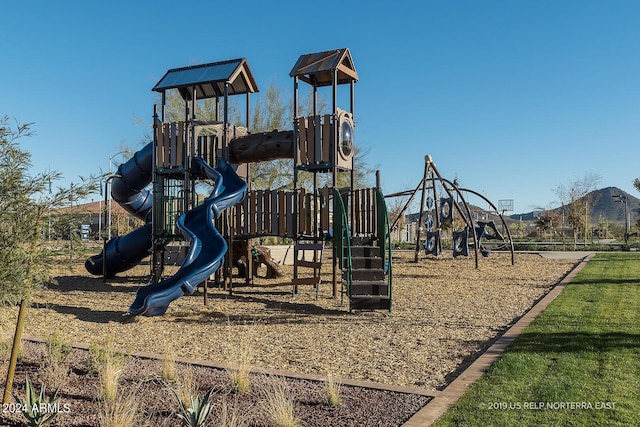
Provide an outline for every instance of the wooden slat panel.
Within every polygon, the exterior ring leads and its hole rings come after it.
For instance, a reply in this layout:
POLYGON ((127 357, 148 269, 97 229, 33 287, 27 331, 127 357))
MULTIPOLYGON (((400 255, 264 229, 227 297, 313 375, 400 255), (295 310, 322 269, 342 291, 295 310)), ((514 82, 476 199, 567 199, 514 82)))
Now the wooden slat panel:
POLYGON ((363 194, 363 198, 364 206, 366 212, 365 221, 363 229, 364 232, 368 232, 371 231, 370 227, 371 219, 371 215, 372 211, 370 207, 370 193, 365 189, 362 190, 363 194))
POLYGON ((309 163, 315 163, 315 125, 314 116, 309 116, 307 126, 307 157, 309 163))
POLYGON ((293 192, 286 192, 286 208, 287 216, 286 233, 287 237, 294 238, 296 234, 295 227, 296 229, 296 221, 297 213, 295 212, 295 208, 293 200, 293 192))
POLYGON ((363 230, 361 229, 362 219, 362 211, 358 208, 360 208, 360 193, 357 189, 356 191, 352 192, 352 205, 356 207, 355 212, 353 223, 354 221, 353 228, 355 233, 359 233, 363 230), (358 210, 359 212, 361 214, 358 214, 358 210))
POLYGON ((256 192, 256 226, 257 230, 260 234, 264 233, 266 229, 264 225, 264 221, 263 192, 261 189, 256 192))
POLYGON ((362 215, 361 232, 366 233, 368 230, 368 224, 369 212, 367 198, 368 195, 366 191, 360 189, 360 205, 359 209, 362 211, 362 215))
POLYGON ((170 137, 169 154, 170 166, 172 167, 176 165, 177 139, 177 122, 171 122, 170 127, 170 137))
POLYGON ((253 191, 248 194, 247 199, 249 199, 248 210, 249 208, 249 214, 248 218, 249 226, 249 234, 255 235, 256 231, 256 193, 253 191))
POLYGON ((184 159, 185 137, 184 139, 185 127, 185 122, 181 120, 178 124, 178 133, 177 138, 176 155, 176 159, 175 166, 183 166, 184 164, 183 157, 184 159))
POLYGON ((299 149, 298 164, 299 165, 303 163, 307 163, 307 137, 306 122, 306 118, 302 117, 299 117, 297 122, 298 124, 299 149))
POLYGON ((156 128, 156 139, 155 156, 156 166, 161 166, 162 164, 162 154, 164 134, 162 125, 158 125, 156 128))
POLYGON ((371 209, 370 217, 371 225, 370 225, 372 233, 376 234, 377 230, 377 226, 376 215, 377 211, 376 206, 376 196, 375 192, 373 188, 369 188, 368 191, 370 195, 370 211, 371 209))
POLYGON ((286 207, 285 194, 283 191, 278 191, 277 196, 278 194, 278 203, 277 212, 279 235, 283 237, 287 237, 287 222, 290 222, 289 218, 290 213, 285 210, 286 207))
POLYGON ((331 129, 332 129, 331 122, 331 115, 327 114, 324 117, 322 133, 322 161, 331 161, 331 143, 333 135, 331 129))
POLYGON ((271 194, 270 208, 271 210, 271 225, 272 235, 279 236, 281 235, 280 232, 278 212, 278 203, 279 195, 277 191, 272 191, 271 194))
POLYGON ((160 157, 161 161, 159 162, 159 166, 164 167, 168 167, 169 161, 168 155, 169 153, 168 149, 170 136, 170 123, 163 123, 163 133, 162 146, 161 148, 162 152, 160 157))
POLYGON ((322 158, 322 135, 321 130, 322 132, 321 121, 321 116, 318 115, 314 117, 314 162, 317 163, 321 162, 322 158))
MULTIPOLYGON (((374 191, 376 190, 371 190, 373 199, 372 198, 373 206, 373 222, 372 227, 376 230, 375 233, 378 237, 382 236, 378 236, 379 226, 378 228, 379 221, 377 205, 378 197, 377 192, 374 191)), ((384 203, 384 198, 383 201, 384 203)))
POLYGON ((249 214, 249 200, 250 198, 248 194, 243 201, 242 203, 242 207, 243 215, 242 213, 243 222, 242 226, 243 234, 247 235, 249 232, 248 216, 249 214))
POLYGON ((366 193, 360 189, 358 192, 359 203, 356 207, 356 210, 361 212, 360 217, 360 232, 366 232, 366 227, 368 212, 366 206, 366 193))
POLYGON ((242 204, 237 204, 235 205, 234 206, 234 214, 235 222, 234 226, 235 234, 238 235, 242 234, 243 229, 242 228, 242 204))
POLYGON ((304 188, 299 190, 298 199, 298 210, 297 208, 298 216, 298 233, 309 234, 308 225, 308 218, 307 218, 309 210, 306 201, 306 196, 304 188))
POLYGON ((361 202, 361 206, 360 208, 363 212, 362 219, 363 217, 362 226, 362 232, 365 233, 368 231, 369 208, 368 203, 368 193, 364 190, 360 190, 361 198, 360 197, 361 202))
POLYGON ((305 200, 307 208, 307 213, 306 218, 308 233, 311 234, 315 234, 314 226, 316 228, 316 222, 315 218, 317 209, 316 206, 316 196, 312 193, 306 194, 306 200, 305 200))
POLYGON ((263 193, 263 198, 264 220, 264 228, 270 236, 275 234, 271 228, 271 191, 266 189, 263 193))

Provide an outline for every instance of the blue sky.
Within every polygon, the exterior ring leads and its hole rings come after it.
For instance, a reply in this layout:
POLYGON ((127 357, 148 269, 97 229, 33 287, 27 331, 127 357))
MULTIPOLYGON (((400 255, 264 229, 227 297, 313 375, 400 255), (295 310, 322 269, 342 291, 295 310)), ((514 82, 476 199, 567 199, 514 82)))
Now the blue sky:
POLYGON ((356 144, 371 148, 367 161, 381 171, 383 191, 389 193, 416 187, 422 175, 425 155, 431 154, 444 178, 458 178, 460 185, 477 191, 494 201, 513 198, 516 213, 559 204, 554 188, 592 173, 602 176, 599 187, 615 186, 637 196, 631 181, 640 175, 640 2, 620 0, 511 1, 452 0, 403 2, 310 2, 119 1, 2 1, 0 88, 0 114, 33 124, 37 135, 23 142, 33 154, 34 172, 56 169, 66 176, 60 184, 109 168, 109 157, 118 152, 122 144, 137 147, 148 128, 155 100, 152 88, 169 68, 245 57, 262 91, 272 83, 290 93, 293 84, 288 74, 300 54, 349 47, 359 76, 355 96, 356 144))

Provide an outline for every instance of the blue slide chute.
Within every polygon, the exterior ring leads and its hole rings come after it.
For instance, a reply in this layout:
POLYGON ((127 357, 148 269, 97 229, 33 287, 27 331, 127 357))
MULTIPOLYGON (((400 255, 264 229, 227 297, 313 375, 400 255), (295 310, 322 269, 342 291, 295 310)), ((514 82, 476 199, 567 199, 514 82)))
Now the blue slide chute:
POLYGON ((190 243, 190 249, 181 267, 175 275, 162 281, 139 288, 136 297, 128 311, 134 315, 156 316, 164 314, 171 302, 185 294, 193 293, 196 286, 215 272, 221 265, 228 246, 224 238, 215 227, 213 221, 224 210, 244 200, 247 190, 247 185, 236 173, 228 162, 220 160, 215 170, 200 157, 194 157, 191 163, 192 173, 206 177, 216 182, 210 195, 202 204, 180 216, 177 223, 184 236, 190 243))
POLYGON ((152 180, 153 143, 149 143, 126 162, 120 165, 111 186, 111 195, 114 201, 118 203, 129 213, 146 222, 145 225, 125 235, 112 238, 107 243, 104 251, 87 259, 84 266, 88 272, 95 275, 101 275, 106 271, 106 277, 114 277, 116 273, 128 270, 139 264, 143 259, 149 255, 152 244, 152 229, 151 225, 152 195, 150 191, 145 188, 152 180), (102 267, 104 261, 107 268, 102 267))

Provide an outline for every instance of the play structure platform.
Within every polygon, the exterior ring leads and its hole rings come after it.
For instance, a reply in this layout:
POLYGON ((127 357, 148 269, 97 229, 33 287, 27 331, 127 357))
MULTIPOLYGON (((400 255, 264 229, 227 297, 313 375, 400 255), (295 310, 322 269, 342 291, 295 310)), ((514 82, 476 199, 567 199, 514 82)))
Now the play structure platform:
POLYGON ((358 78, 350 51, 346 48, 300 55, 290 73, 294 83, 293 130, 250 133, 250 97, 258 88, 246 59, 242 58, 168 70, 152 90, 161 94, 162 104, 154 107, 154 139, 118 168, 117 173, 109 178, 113 200, 146 224, 130 233, 104 242, 103 252, 87 259, 85 266, 90 273, 110 277, 129 269, 151 255, 150 284, 139 289, 129 311, 133 315, 157 316, 165 313, 172 301, 195 290, 198 285, 212 278, 225 289, 232 291, 233 246, 261 236, 275 236, 292 239, 294 243, 293 293, 305 285, 319 286, 322 251, 331 250, 333 296, 348 299, 349 309, 392 309, 392 280, 390 230, 385 200, 379 188, 354 189, 354 88, 358 78), (281 158, 293 159, 290 189, 252 188, 250 164, 281 158), (189 249, 177 273, 169 277, 163 277, 167 246, 176 240, 189 249), (246 105, 245 124, 231 123, 229 116, 229 97, 244 96, 246 105), (306 117, 299 114, 299 83, 309 84, 313 101, 313 110, 306 117), (169 120, 168 91, 176 91, 184 103, 184 117, 180 120, 169 120), (331 111, 317 111, 318 90, 325 87, 331 90, 331 111), (349 109, 338 108, 338 87, 349 87, 349 109), (299 183, 301 174, 310 174, 312 185, 307 189, 299 183), (204 185, 212 187, 209 196, 203 199, 196 190, 204 185), (301 259, 298 255, 310 251, 314 253, 313 260, 301 259), (214 111, 207 111, 204 100, 213 100, 214 111), (319 178, 323 176, 327 185, 319 187, 319 178))

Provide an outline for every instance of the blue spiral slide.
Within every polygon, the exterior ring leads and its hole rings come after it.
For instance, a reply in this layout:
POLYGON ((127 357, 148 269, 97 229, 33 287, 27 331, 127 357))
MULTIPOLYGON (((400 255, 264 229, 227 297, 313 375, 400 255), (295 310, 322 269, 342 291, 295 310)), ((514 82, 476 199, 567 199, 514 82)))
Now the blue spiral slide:
POLYGON ((181 215, 178 219, 177 223, 186 239, 190 241, 190 249, 181 267, 175 275, 160 282, 142 287, 138 289, 136 298, 129 309, 130 313, 136 315, 157 316, 165 313, 170 302, 184 295, 193 293, 195 287, 216 271, 221 265, 227 249, 227 244, 224 238, 214 226, 213 220, 218 217, 222 211, 243 200, 246 195, 247 185, 235 172, 228 162, 220 160, 215 170, 202 159, 197 157, 192 160, 191 168, 194 173, 207 177, 215 181, 215 186, 211 194, 201 205, 181 215))
MULTIPOLYGON (((139 288, 136 297, 128 311, 134 315, 157 316, 165 313, 170 303, 185 294, 192 294, 197 285, 214 273, 221 266, 228 244, 215 227, 213 221, 222 211, 243 200, 247 191, 247 185, 236 173, 229 163, 223 160, 219 160, 217 168, 213 168, 200 157, 194 157, 191 162, 191 173, 211 179, 215 183, 212 193, 202 204, 180 216, 177 221, 178 226, 190 244, 190 249, 181 267, 175 275, 162 281, 139 288)), ((108 278, 133 267, 149 254, 152 246, 151 236, 152 232, 151 222, 152 194, 144 188, 151 182, 152 172, 152 144, 149 144, 134 155, 132 159, 120 166, 112 185, 112 197, 129 212, 146 221, 146 225, 137 229, 126 235, 113 238, 107 243, 105 252, 88 258, 84 266, 91 274, 100 275, 105 267, 108 278)))
POLYGON ((144 221, 146 225, 122 236, 117 236, 109 240, 104 251, 87 259, 84 266, 90 274, 101 275, 106 271, 106 277, 114 277, 116 273, 127 271, 140 263, 145 257, 149 256, 152 243, 151 211, 152 207, 152 193, 145 188, 152 180, 153 144, 149 143, 124 164, 120 165, 111 186, 111 197, 131 214, 144 221))

